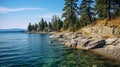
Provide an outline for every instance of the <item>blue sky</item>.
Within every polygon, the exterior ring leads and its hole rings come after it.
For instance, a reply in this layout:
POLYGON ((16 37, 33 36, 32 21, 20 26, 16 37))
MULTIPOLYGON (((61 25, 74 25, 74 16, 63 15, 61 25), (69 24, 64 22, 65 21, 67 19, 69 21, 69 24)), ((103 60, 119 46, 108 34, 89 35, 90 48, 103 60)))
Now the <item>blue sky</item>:
POLYGON ((42 17, 46 20, 49 21, 50 21, 50 17, 51 19, 52 15, 56 15, 61 16, 62 12, 63 12, 62 10, 64 6, 64 0, 0 0, 0 29, 16 28, 22 28, 26 29, 29 22, 34 23, 38 23, 42 17))

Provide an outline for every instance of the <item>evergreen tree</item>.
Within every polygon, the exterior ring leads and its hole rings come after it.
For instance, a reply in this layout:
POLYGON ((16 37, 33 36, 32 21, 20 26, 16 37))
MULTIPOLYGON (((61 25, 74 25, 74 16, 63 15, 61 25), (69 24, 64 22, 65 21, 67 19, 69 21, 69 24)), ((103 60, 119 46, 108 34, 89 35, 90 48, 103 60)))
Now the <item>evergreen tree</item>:
POLYGON ((35 22, 34 29, 35 27, 35 31, 37 31, 38 27, 38 26, 35 22))
POLYGON ((40 24, 41 22, 41 31, 43 31, 45 27, 44 23, 44 19, 42 17, 40 24))
POLYGON ((110 13, 111 7, 111 0, 106 0, 107 8, 107 19, 110 20, 111 20, 111 11, 110 13))
POLYGON ((52 29, 52 25, 50 21, 48 25, 49 29, 52 29))
POLYGON ((46 29, 48 26, 47 21, 44 21, 44 31, 46 31, 46 29))
POLYGON ((98 19, 102 19, 107 18, 107 9, 106 0, 95 0, 95 4, 96 3, 94 10, 95 8, 96 17, 97 15, 98 19))
POLYGON ((31 26, 32 31, 35 31, 35 27, 36 26, 32 25, 31 26))
POLYGON ((81 3, 80 8, 79 6, 80 14, 79 12, 80 16, 80 22, 83 24, 81 25, 86 25, 93 22, 93 9, 92 5, 94 1, 92 0, 82 0, 81 3))
POLYGON ((57 20, 57 24, 56 26, 57 32, 58 30, 59 32, 62 27, 63 23, 59 17, 57 20))
POLYGON ((110 0, 110 2, 111 6, 110 4, 111 12, 111 16, 115 17, 116 16, 120 16, 120 0, 110 0))
POLYGON ((41 23, 39 21, 37 31, 41 31, 41 23))
POLYGON ((30 22, 28 26, 28 31, 32 31, 32 27, 30 22))
POLYGON ((102 19, 107 18, 109 20, 113 17, 111 16, 115 17, 113 16, 118 16, 120 13, 120 0, 95 0, 96 4, 95 7, 95 11, 99 18, 104 18, 102 19))
POLYGON ((62 17, 65 18, 63 25, 64 30, 70 29, 70 31, 74 31, 74 24, 76 23, 77 17, 77 1, 79 0, 65 0, 65 5, 63 9, 64 13, 63 13, 62 17))
POLYGON ((57 31, 57 24, 59 17, 58 17, 55 15, 54 14, 51 21, 52 23, 52 30, 57 31))

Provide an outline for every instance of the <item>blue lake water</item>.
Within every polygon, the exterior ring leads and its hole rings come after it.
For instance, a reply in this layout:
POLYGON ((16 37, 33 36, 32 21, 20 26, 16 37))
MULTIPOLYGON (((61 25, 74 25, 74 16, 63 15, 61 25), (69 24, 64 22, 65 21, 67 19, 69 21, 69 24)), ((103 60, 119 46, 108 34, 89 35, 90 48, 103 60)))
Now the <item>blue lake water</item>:
POLYGON ((107 59, 91 53, 89 52, 73 49, 69 48, 62 44, 57 41, 55 43, 51 44, 47 43, 52 39, 49 39, 49 34, 35 34, 17 33, 0 33, 0 67, 119 67, 120 65, 120 64, 115 61, 107 59))

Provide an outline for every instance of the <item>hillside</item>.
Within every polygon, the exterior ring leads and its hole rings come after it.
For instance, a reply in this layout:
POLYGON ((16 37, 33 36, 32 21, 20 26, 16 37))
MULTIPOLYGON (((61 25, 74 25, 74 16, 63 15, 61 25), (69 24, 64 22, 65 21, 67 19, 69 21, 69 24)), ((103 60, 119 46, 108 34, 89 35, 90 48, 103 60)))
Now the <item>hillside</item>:
POLYGON ((81 29, 80 32, 82 32, 82 34, 83 34, 90 37, 94 37, 103 38, 116 37, 120 37, 120 17, 117 17, 109 21, 105 20, 107 19, 102 20, 98 20, 93 24, 91 24, 81 29))
POLYGON ((119 29, 120 29, 120 17, 117 17, 109 21, 105 20, 107 19, 103 20, 99 20, 94 23, 97 23, 93 26, 105 26, 103 25, 113 28, 113 27, 119 29))

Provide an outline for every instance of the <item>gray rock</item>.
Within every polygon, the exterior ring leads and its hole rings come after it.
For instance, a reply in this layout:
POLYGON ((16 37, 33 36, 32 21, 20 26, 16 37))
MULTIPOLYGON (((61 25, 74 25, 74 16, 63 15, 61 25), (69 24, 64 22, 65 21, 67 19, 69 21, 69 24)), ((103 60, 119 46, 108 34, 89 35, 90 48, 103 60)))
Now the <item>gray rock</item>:
POLYGON ((65 36, 62 34, 54 34, 52 35, 48 38, 53 38, 58 39, 59 38, 63 38, 65 36))
POLYGON ((57 39, 61 42, 63 42, 63 38, 61 38, 57 39))
POLYGON ((73 39, 70 41, 70 47, 75 47, 75 49, 77 45, 77 41, 73 39))
POLYGON ((104 47, 105 43, 106 43, 105 40, 100 39, 94 40, 95 39, 86 41, 86 44, 85 42, 83 46, 85 50, 93 49, 100 48, 104 47))
POLYGON ((52 36, 49 36, 49 38, 54 38, 54 35, 50 35, 52 36))
POLYGON ((101 39, 100 41, 99 39, 99 41, 95 43, 95 42, 92 44, 87 45, 89 46, 89 50, 90 49, 103 48, 105 46, 106 42, 106 41, 101 39))
POLYGON ((119 38, 116 42, 118 43, 116 45, 112 44, 113 45, 107 45, 105 48, 105 52, 108 53, 113 54, 117 60, 119 59, 120 61, 120 40, 119 38))
POLYGON ((54 37, 57 38, 62 38, 63 36, 63 34, 58 34, 54 37))
POLYGON ((109 38, 104 41, 106 41, 106 45, 111 45, 117 41, 119 39, 117 38, 109 38))
POLYGON ((53 41, 49 41, 50 44, 54 42, 53 41))
POLYGON ((110 53, 112 54, 114 51, 115 46, 111 45, 107 45, 105 48, 105 52, 110 53))

